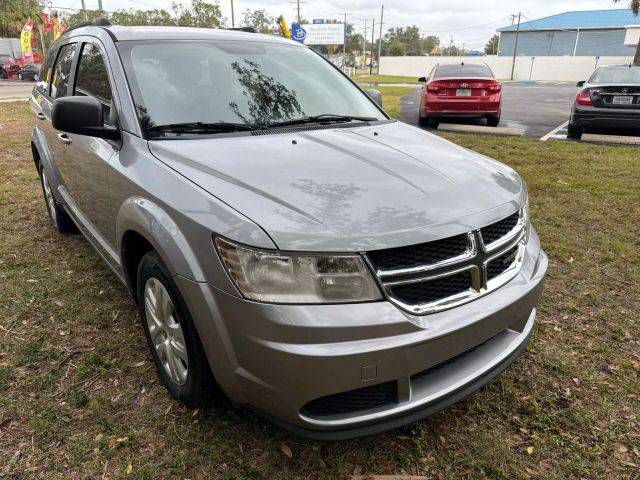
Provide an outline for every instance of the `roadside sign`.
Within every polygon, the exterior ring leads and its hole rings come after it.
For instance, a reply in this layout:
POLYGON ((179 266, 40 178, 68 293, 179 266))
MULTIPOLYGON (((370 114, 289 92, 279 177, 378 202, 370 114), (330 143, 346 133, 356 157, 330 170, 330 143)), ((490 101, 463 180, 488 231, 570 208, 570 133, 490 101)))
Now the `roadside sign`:
POLYGON ((315 24, 324 24, 325 22, 325 20, 323 19, 313 19, 312 23, 315 24))
POLYGON ((306 43, 304 42, 307 36, 307 32, 306 31, 301 24, 300 24, 296 22, 291 24, 291 37, 292 39, 301 43, 306 43))
POLYGON ((292 39, 308 45, 343 45, 345 41, 345 28, 343 23, 320 23, 302 24, 292 23, 292 39))

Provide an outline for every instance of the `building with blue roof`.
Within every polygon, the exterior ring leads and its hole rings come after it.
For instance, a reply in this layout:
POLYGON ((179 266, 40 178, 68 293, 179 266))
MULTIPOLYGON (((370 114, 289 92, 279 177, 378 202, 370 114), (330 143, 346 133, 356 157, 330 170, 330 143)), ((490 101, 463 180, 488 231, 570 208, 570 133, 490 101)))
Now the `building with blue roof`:
MULTIPOLYGON (((630 9, 613 9, 609 10, 571 11, 534 20, 525 19, 521 20, 517 56, 628 56, 633 57, 640 31, 640 16, 634 16, 630 9)), ((498 29, 499 36, 498 55, 505 56, 513 56, 517 26, 515 24, 498 29)))

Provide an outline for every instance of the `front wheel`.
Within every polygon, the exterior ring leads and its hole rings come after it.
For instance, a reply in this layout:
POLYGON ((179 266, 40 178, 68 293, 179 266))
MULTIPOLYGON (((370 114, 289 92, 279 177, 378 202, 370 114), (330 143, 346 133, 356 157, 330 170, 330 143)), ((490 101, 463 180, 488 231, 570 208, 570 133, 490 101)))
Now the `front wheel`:
POLYGON ((210 406, 218 390, 202 345, 187 306, 162 259, 155 251, 151 251, 142 258, 138 267, 137 278, 137 295, 144 332, 158 373, 163 383, 172 397, 183 402, 189 408, 197 408, 210 406))

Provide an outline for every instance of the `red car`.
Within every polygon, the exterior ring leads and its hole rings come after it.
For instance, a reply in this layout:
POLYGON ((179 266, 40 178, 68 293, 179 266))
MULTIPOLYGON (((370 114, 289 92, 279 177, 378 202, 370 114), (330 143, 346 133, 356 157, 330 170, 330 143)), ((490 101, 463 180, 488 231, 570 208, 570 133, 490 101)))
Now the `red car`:
POLYGON ((501 105, 501 85, 495 78, 490 68, 485 64, 463 64, 437 64, 432 70, 428 77, 422 77, 418 80, 425 83, 422 90, 419 112, 419 119, 422 126, 436 128, 441 119, 449 117, 462 118, 486 118, 488 126, 496 126, 500 123, 501 105))

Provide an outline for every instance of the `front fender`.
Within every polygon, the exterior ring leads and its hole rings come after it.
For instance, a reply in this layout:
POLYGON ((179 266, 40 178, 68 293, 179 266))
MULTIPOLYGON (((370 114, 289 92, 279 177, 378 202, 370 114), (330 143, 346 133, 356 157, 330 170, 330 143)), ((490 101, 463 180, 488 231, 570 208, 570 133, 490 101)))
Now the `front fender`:
POLYGON ((122 243, 125 233, 131 230, 141 235, 149 242, 162 258, 173 276, 180 275, 198 281, 205 281, 205 274, 191 246, 178 226, 167 212, 154 202, 141 197, 133 197, 126 200, 121 206, 117 216, 116 225, 117 250, 122 255, 122 243))

